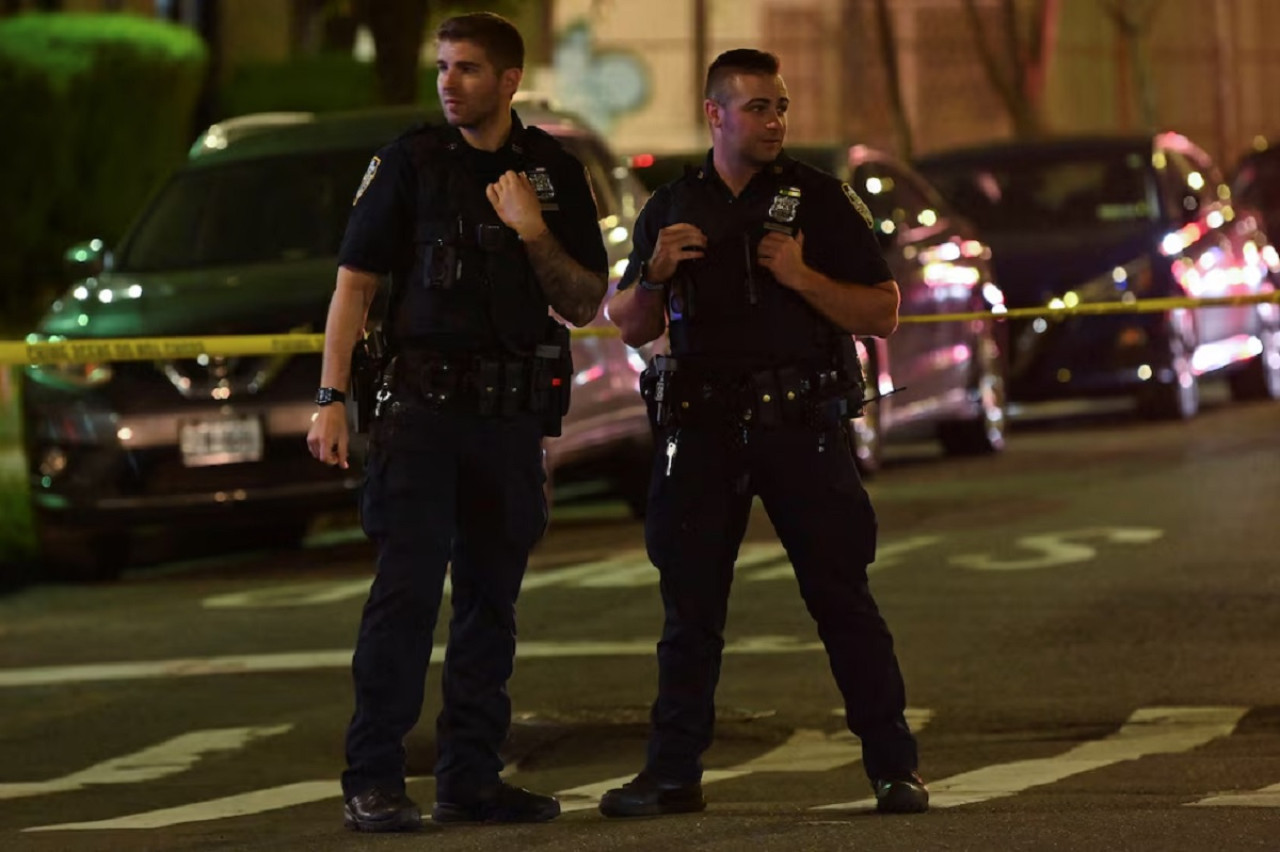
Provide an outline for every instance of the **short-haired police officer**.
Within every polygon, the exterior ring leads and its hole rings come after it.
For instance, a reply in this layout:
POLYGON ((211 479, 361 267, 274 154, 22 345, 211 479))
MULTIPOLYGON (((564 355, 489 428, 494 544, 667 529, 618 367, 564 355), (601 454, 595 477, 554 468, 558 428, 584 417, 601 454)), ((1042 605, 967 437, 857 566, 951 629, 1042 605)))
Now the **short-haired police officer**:
POLYGON ((435 821, 545 821, 559 815, 558 801, 501 782, 499 749, 509 730, 511 708, 506 686, 513 669, 516 601, 530 550, 544 531, 547 517, 541 447, 544 430, 557 435, 568 387, 568 331, 549 316, 548 307, 576 326, 591 322, 607 289, 607 261, 592 193, 582 165, 542 130, 524 127, 509 105, 522 77, 523 42, 516 28, 499 16, 481 12, 448 20, 437 30, 438 93, 448 125, 418 127, 380 150, 363 176, 340 252, 336 287, 328 317, 318 414, 307 440, 314 456, 329 464, 347 465, 348 429, 340 389, 348 387, 352 355, 382 275, 390 275, 391 366, 371 434, 361 502, 363 528, 377 546, 377 572, 364 610, 353 661, 356 708, 347 733, 344 823, 359 831, 413 830, 422 824, 418 807, 406 796, 404 739, 419 718, 446 568, 451 564, 453 610, 443 674, 443 709, 438 716, 435 821))
POLYGON ((869 590, 866 569, 875 555, 876 519, 843 430, 863 396, 852 335, 886 336, 896 330, 899 291, 876 243, 864 202, 836 178, 788 157, 782 150, 789 98, 774 55, 744 48, 720 55, 708 69, 705 106, 714 144, 703 166, 656 190, 638 220, 629 268, 607 311, 629 345, 640 346, 670 331, 670 357, 656 357, 645 377, 645 394, 658 431, 646 524, 647 553, 659 570, 666 622, 658 649, 659 677, 646 765, 636 779, 603 795, 599 810, 612 817, 702 810, 701 755, 711 743, 729 589, 754 494, 759 496, 792 562, 806 607, 815 620, 846 708, 848 728, 861 739, 865 767, 881 812, 918 812, 927 809, 928 793, 917 773, 917 744, 904 718, 905 691, 891 636, 869 590))

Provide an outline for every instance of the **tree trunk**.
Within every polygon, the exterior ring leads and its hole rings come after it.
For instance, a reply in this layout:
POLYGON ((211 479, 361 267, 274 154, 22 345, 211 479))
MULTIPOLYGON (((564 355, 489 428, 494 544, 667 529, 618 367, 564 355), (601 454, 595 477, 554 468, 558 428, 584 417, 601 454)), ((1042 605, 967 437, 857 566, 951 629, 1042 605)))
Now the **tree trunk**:
POLYGON ((880 51, 886 77, 886 84, 892 109, 898 155, 905 161, 909 161, 913 157, 914 147, 913 132, 905 108, 903 97, 896 36, 892 19, 887 0, 876 0, 875 6, 877 30, 880 43, 880 51))
POLYGON ((417 101, 420 64, 419 57, 428 11, 428 0, 357 0, 357 14, 369 26, 375 45, 376 52, 374 66, 380 102, 386 104, 411 104, 417 101))
POLYGON ((963 6, 974 36, 980 59, 989 81, 1003 103, 1014 126, 1015 135, 1020 138, 1040 136, 1044 130, 1041 110, 1047 69, 1056 43, 1057 20, 1060 12, 1060 0, 1037 0, 1030 32, 1024 36, 1015 0, 1001 0, 1000 17, 1003 42, 1003 57, 998 56, 981 18, 975 0, 963 0, 963 6))
POLYGON ((1141 128, 1151 133, 1157 129, 1157 111, 1148 46, 1149 36, 1153 20, 1163 0, 1098 0, 1115 26, 1130 65, 1129 71, 1137 95, 1141 128))

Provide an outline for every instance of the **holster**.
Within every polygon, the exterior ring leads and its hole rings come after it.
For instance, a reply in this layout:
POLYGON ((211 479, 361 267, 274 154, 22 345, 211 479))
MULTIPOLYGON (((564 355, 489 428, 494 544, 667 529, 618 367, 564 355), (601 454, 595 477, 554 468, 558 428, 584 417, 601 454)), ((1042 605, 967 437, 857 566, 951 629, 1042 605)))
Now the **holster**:
POLYGON ((543 342, 536 346, 531 371, 529 386, 529 403, 531 411, 542 416, 544 436, 555 437, 561 435, 563 418, 569 409, 573 372, 570 329, 562 324, 549 318, 543 342))
POLYGON ((662 428, 671 425, 673 418, 674 386, 678 363, 676 358, 664 355, 655 355, 641 374, 640 385, 642 397, 645 401, 651 424, 656 428, 662 428))
POLYGON ((384 333, 380 328, 363 336, 355 345, 352 352, 351 365, 350 391, 352 411, 352 431, 357 434, 367 434, 377 413, 379 392, 385 389, 389 383, 388 367, 389 361, 384 333))

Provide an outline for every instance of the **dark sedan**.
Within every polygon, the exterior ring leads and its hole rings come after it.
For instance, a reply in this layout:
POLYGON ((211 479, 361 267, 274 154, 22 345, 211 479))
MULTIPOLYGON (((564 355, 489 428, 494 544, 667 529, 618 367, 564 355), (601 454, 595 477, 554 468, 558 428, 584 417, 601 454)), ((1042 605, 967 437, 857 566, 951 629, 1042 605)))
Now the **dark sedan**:
MULTIPOLYGON (((981 320, 965 322, 904 322, 890 338, 859 340, 869 396, 887 394, 896 387, 906 388, 867 407, 864 416, 854 421, 860 465, 866 473, 879 466, 884 442, 937 438, 949 454, 978 454, 1002 450, 1006 431, 1003 323, 981 320)), ((829 172, 850 184, 868 205, 886 259, 901 289, 901 317, 925 320, 947 314, 989 311, 1003 307, 1004 297, 992 273, 991 254, 972 227, 916 172, 887 153, 864 145, 786 148, 789 155, 829 172)), ((631 159, 637 175, 650 187, 679 176, 686 165, 703 163, 706 151, 660 155, 635 155, 631 159)))
MULTIPOLYGON (((1164 133, 1155 136, 1089 137, 1007 142, 937 154, 920 159, 916 165, 963 214, 976 223, 993 250, 996 270, 1011 308, 1074 306, 1083 302, 1133 301, 1155 297, 1217 297, 1272 292, 1280 264, 1262 229, 1259 213, 1235 202, 1218 169, 1206 154, 1180 134, 1164 133)), ((1234 398, 1280 397, 1280 314, 1273 303, 1237 307, 1185 308, 1163 312, 1023 320, 1010 323, 1010 395, 1015 402, 1122 394, 1136 397, 1141 412, 1154 417, 1189 418, 1198 411, 1200 378, 1211 373, 1227 374, 1234 398)))

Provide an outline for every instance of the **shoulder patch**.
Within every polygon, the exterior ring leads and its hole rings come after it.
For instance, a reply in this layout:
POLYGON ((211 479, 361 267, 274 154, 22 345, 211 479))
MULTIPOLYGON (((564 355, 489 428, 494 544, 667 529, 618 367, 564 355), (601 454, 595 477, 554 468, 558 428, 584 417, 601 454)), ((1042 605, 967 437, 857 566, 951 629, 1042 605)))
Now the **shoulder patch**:
POLYGON ((373 181, 375 177, 381 162, 379 157, 373 156, 369 165, 353 200, 352 205, 355 206, 373 181))
POLYGON ((844 194, 850 203, 861 216, 869 228, 874 230, 874 217, 865 203, 851 186, 846 182, 841 182, 841 188, 844 194))

